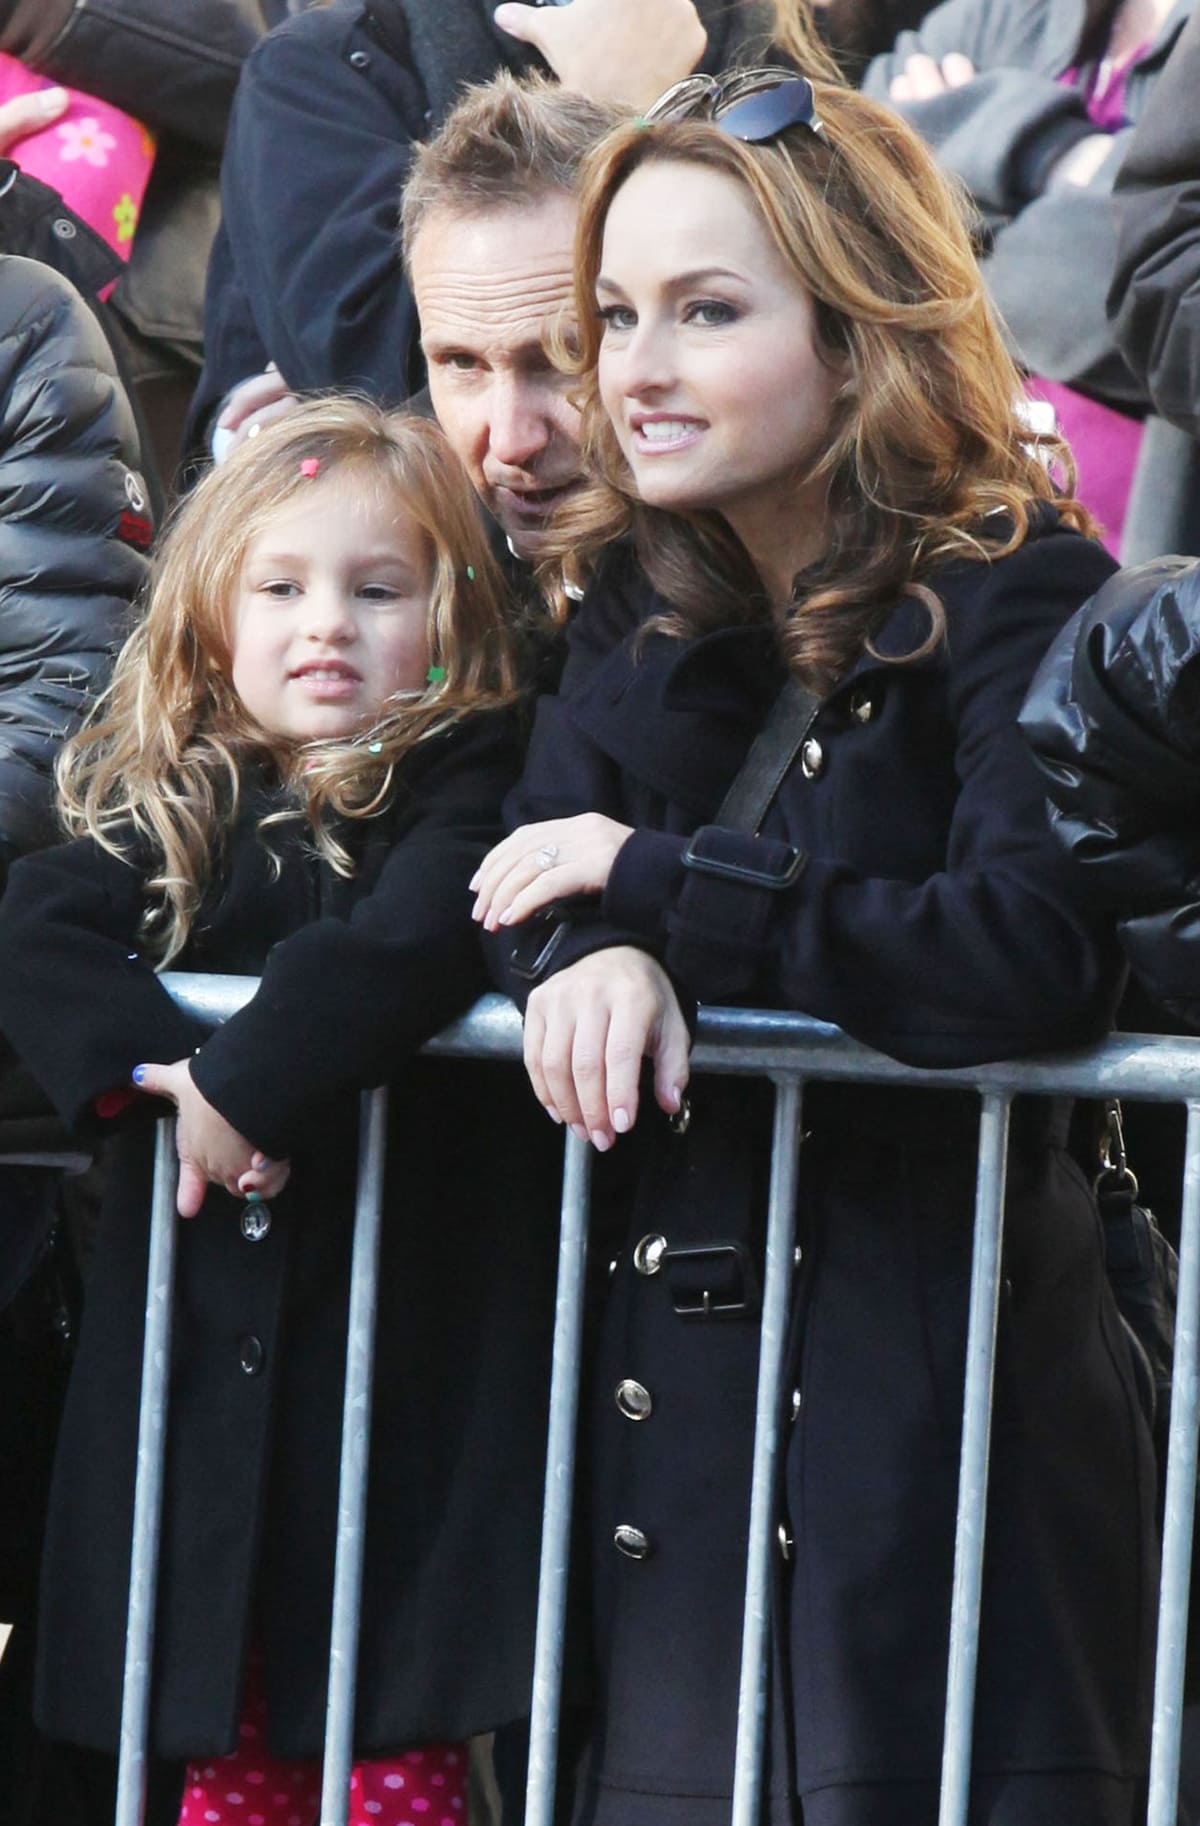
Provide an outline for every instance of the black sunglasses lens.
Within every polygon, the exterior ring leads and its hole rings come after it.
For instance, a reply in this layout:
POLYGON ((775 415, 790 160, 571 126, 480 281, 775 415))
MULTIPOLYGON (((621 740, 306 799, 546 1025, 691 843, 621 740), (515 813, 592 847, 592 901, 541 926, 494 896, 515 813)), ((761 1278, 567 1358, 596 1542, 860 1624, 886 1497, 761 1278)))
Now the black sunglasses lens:
POLYGON ((804 78, 792 78, 780 82, 777 86, 762 90, 734 103, 727 109, 719 110, 716 117, 721 129, 733 137, 748 143, 766 142, 795 126, 813 124, 816 115, 812 87, 804 78))

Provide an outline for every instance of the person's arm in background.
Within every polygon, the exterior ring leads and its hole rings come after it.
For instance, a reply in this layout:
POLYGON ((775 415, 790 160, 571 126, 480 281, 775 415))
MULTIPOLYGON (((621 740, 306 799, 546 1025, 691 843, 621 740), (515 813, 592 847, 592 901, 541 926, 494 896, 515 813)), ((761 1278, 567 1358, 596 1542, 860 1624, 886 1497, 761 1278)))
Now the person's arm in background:
POLYGON ((5 869, 12 856, 54 840, 53 767, 59 746, 106 682, 112 655, 127 629, 132 605, 148 569, 144 553, 152 535, 134 420, 105 337, 88 307, 64 278, 35 262, 4 255, 0 260, 0 596, 0 858, 5 869))
POLYGON ((1116 183, 1117 260, 1108 302, 1116 340, 1127 363, 1146 389, 1156 411, 1200 439, 1200 13, 1191 14, 1155 91, 1154 104, 1135 129, 1116 183))
POLYGON ((1093 134, 1081 98, 1045 71, 1068 63, 1075 46, 1048 44, 1052 8, 1029 8, 1027 21, 1015 25, 1012 9, 991 7, 979 0, 946 0, 925 16, 918 30, 901 32, 892 50, 872 61, 863 77, 863 92, 895 107, 937 151, 940 162, 963 182, 986 219, 999 222, 1013 216, 1044 190, 1050 171, 1079 141, 1093 134))
POLYGON ((124 0, 119 8, 78 0, 0 0, 0 49, 16 57, 30 69, 109 102, 156 129, 176 134, 219 155, 242 63, 268 26, 263 0, 189 0, 182 8, 176 0, 124 0))
POLYGON ((1145 390, 1119 350, 1103 303, 1117 254, 1111 192, 1134 129, 1103 134, 1088 121, 1081 95, 1048 72, 1067 65, 1075 52, 1069 41, 1054 45, 1055 8, 1041 8, 1042 31, 1015 31, 1008 13, 1003 37, 996 39, 977 0, 947 0, 924 23, 919 34, 903 34, 893 54, 872 64, 866 85, 893 103, 936 149, 940 161, 967 185, 990 230, 982 269, 1019 361, 1032 372, 1098 395, 1111 403, 1145 407, 1145 390))

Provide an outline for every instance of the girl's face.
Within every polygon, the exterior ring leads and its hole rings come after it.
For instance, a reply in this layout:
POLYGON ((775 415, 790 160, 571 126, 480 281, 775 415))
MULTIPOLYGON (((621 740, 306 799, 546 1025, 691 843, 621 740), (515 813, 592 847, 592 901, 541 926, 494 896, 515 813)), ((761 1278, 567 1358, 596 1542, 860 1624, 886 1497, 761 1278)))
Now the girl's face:
POLYGON ((723 514, 755 557, 777 520, 789 526, 805 504, 797 493, 797 479, 822 447, 839 378, 817 355, 813 299, 784 260, 746 189, 733 177, 689 162, 661 160, 639 166, 614 196, 606 220, 596 298, 604 323, 598 366, 600 395, 643 501, 673 511, 708 509, 723 514))
POLYGON ((231 611, 232 683, 244 706, 272 736, 298 743, 349 737, 374 724, 392 693, 422 689, 430 662, 428 624, 433 563, 426 535, 404 509, 353 476, 315 477, 270 520, 246 548, 231 611))

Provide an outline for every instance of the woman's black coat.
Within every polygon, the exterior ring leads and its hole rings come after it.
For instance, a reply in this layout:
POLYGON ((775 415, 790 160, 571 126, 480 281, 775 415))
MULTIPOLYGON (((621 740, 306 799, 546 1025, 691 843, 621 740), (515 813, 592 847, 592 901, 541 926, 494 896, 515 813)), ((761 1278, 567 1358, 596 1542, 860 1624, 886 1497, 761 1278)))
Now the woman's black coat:
POLYGON ((1117 574, 1069 623, 1044 659, 1021 714, 1021 727, 1041 768, 1055 833, 1086 874, 1086 885, 1094 899, 1118 914, 1121 942, 1135 973, 1151 997, 1200 1027, 1200 563, 1168 556, 1117 574))
MULTIPOLYGON (((510 825, 596 809, 634 827, 599 904, 565 904, 506 944, 514 993, 594 949, 628 941, 659 956, 686 998, 799 1008, 915 1065, 955 1066, 1089 1041, 1107 1029, 1120 979, 1110 934, 1087 910, 1046 826, 1039 783, 1015 727, 1033 667, 1066 617, 1113 568, 1098 547, 1043 521, 1040 536, 995 564, 956 563, 930 578, 948 610, 946 644, 904 664, 928 631, 920 605, 902 600, 824 706, 757 839, 711 822, 783 677, 770 635, 747 626, 682 643, 652 633, 636 653, 625 636, 651 598, 632 572, 602 577, 575 626, 561 697, 543 702, 510 825)), ((806 1826, 910 1826, 936 1816, 969 1271, 977 1106, 966 1095, 811 1086, 805 1098, 797 1264, 778 1519, 777 1664, 772 1703, 772 1820, 793 1820, 799 1794, 806 1826)), ((717 1826, 729 1818, 757 1341, 754 1257, 761 1248, 770 1127, 760 1088, 700 1079, 685 1138, 645 1105, 635 1135, 597 1165, 612 1267, 593 1392, 593 1574, 601 1705, 585 1820, 608 1826, 717 1826), (714 1254, 649 1267, 636 1243, 654 1236, 714 1254), (628 1378, 649 1391, 650 1417, 631 1421, 617 1392, 628 1378), (680 1317, 707 1289, 736 1310, 722 1318, 680 1317), (646 1534, 647 1558, 625 1558, 614 1542, 621 1524, 646 1534)), ((1103 1266, 1093 1199, 1063 1145, 1063 1109, 1018 1105, 1010 1170, 975 1753, 982 1821, 1124 1826, 1145 1755, 1156 1563, 1150 1440, 1103 1266)))
MULTIPOLYGON (((181 1229, 151 1748, 177 1758, 235 1747, 242 1673, 251 1636, 263 1643, 272 1748, 287 1756, 319 1754, 323 1728, 359 1085, 392 1083, 392 1135, 385 1214, 358 1711, 359 1749, 377 1751, 482 1730, 528 1711, 556 1202, 546 1195, 544 1125, 516 1068, 410 1060, 415 1047, 474 999, 482 975, 466 883, 497 829, 499 803, 520 762, 509 724, 480 717, 415 753, 393 814, 359 828, 360 870, 348 883, 277 831, 278 879, 253 828, 267 801, 251 793, 230 845, 222 893, 211 897, 179 968, 263 974, 255 999, 209 1040, 175 1008, 135 945, 142 896, 139 872, 83 840, 18 864, 0 909, 0 1021, 72 1125, 93 1130, 96 1096, 128 1084, 135 1064, 189 1056, 202 1091, 244 1135, 293 1166, 262 1241, 243 1235, 241 1203, 216 1190, 181 1229)), ((110 1750, 117 1743, 147 1247, 152 1125, 145 1114, 123 1119, 115 1146, 58 1453, 43 1578, 37 1714, 46 1733, 110 1750)))

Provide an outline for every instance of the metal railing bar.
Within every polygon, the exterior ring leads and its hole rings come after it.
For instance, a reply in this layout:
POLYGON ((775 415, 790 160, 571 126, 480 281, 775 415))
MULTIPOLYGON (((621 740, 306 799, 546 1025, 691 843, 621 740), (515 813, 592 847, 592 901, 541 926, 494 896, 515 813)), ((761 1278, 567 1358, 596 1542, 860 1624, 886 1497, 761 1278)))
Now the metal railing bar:
POLYGON ((762 1802, 769 1681, 772 1525, 777 1505, 776 1479, 784 1364, 793 1283, 800 1124, 803 1086, 794 1076, 786 1076, 776 1082, 755 1425, 732 1812, 732 1826, 758 1826, 762 1802))
POLYGON ((937 1826, 967 1826, 972 1736, 984 1554, 989 1456, 1006 1181, 1010 1099, 996 1092, 984 1096, 981 1115, 966 1358, 962 1437, 951 1612, 941 1793, 937 1826))
POLYGON ((552 1362, 544 1508, 539 1577, 525 1826, 552 1826, 555 1804, 579 1390, 581 1367, 592 1152, 589 1144, 568 1133, 565 1142, 562 1209, 552 1362))
POLYGON ((388 1090, 384 1086, 363 1094, 361 1101, 358 1168, 350 1282, 327 1703, 320 1814, 321 1826, 347 1826, 353 1756, 355 1705, 371 1423, 382 1202, 387 1144, 388 1090))
POLYGON ((1180 1769, 1183 1691, 1197 1470, 1197 1441, 1200 1395, 1200 1102, 1189 1100, 1171 1402, 1160 1602, 1156 1657, 1148 1826, 1175 1826, 1180 1769))
POLYGON ((178 1174, 173 1118, 165 1117, 157 1123, 153 1180, 131 1557, 115 1818, 115 1826, 142 1826, 145 1803, 158 1563, 160 1547, 176 1251, 176 1197, 178 1174))
MULTIPOLYGON (((1200 1098, 1200 1046, 1193 1040, 1141 1034, 1113 1034, 1085 1049, 948 1070, 917 1069, 875 1051, 827 1024, 790 1012, 705 1007, 700 1010, 691 1061, 693 1071, 729 1075, 774 1076, 793 1073, 810 1081, 853 1081, 1054 1096, 1118 1096, 1132 1100, 1179 1102, 1200 1098)), ((522 1051, 521 1015, 507 999, 495 994, 482 997, 471 1011, 429 1042, 424 1050, 433 1056, 520 1059, 522 1051)), ((219 1022, 245 1003, 257 986, 255 979, 171 973, 161 980, 178 1005, 204 1022, 219 1022)))

